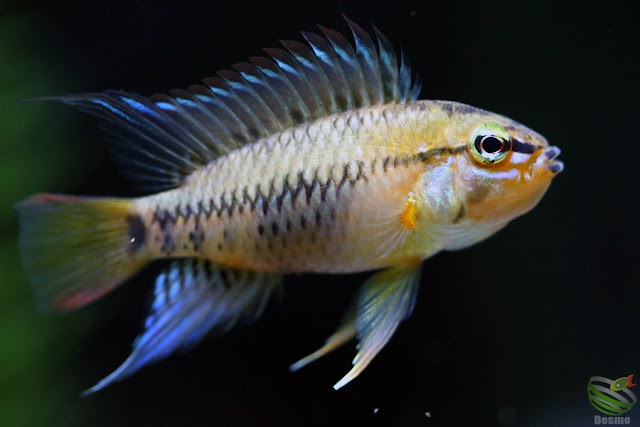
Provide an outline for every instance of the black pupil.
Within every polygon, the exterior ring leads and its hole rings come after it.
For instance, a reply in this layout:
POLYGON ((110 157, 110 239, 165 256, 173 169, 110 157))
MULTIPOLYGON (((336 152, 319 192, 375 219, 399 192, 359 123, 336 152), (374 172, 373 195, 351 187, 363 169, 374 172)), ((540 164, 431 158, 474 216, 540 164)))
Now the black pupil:
POLYGON ((490 154, 495 153, 499 151, 503 148, 503 144, 502 140, 496 137, 490 136, 486 136, 482 141, 482 148, 485 152, 490 154))

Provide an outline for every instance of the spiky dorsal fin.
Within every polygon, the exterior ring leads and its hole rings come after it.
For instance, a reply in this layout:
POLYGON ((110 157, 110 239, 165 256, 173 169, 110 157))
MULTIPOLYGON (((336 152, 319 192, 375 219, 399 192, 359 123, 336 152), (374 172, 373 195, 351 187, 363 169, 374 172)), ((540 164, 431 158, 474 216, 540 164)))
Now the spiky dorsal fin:
POLYGON ((239 147, 291 127, 352 109, 389 103, 411 102, 417 99, 421 86, 417 78, 412 86, 410 69, 403 53, 400 67, 390 41, 376 29, 377 47, 369 35, 359 26, 345 18, 352 32, 355 42, 354 46, 336 31, 320 27, 324 37, 313 33, 303 32, 308 45, 293 41, 282 41, 284 49, 264 49, 272 58, 254 57, 247 62, 233 65, 233 70, 218 71, 217 76, 203 80, 204 85, 194 85, 185 90, 172 90, 169 95, 156 94, 148 98, 120 91, 110 91, 52 98, 74 106, 97 117, 112 144, 112 150, 124 173, 133 178, 145 189, 159 190, 177 186, 194 170, 239 147))

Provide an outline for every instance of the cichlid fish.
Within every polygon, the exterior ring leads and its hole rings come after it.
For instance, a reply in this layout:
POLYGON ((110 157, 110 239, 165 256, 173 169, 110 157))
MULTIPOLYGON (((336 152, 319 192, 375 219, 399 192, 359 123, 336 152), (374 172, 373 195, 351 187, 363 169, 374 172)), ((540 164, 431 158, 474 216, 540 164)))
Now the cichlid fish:
POLYGON ((356 337, 360 341, 352 370, 333 387, 337 390, 359 375, 391 338, 401 321, 412 313, 420 280, 421 262, 439 251, 461 249, 486 238, 535 206, 564 165, 555 158, 561 152, 534 131, 506 117, 463 104, 447 101, 417 100, 422 85, 413 77, 403 53, 399 61, 389 40, 375 28, 376 44, 367 32, 347 19, 355 41, 353 45, 337 32, 321 27, 322 35, 304 32, 307 43, 283 41, 284 49, 265 49, 270 58, 254 57, 185 90, 174 90, 147 98, 132 93, 109 91, 52 98, 96 116, 108 137, 112 153, 124 173, 155 194, 133 199, 85 197, 47 194, 34 195, 19 204, 21 254, 38 300, 45 309, 66 310, 82 307, 117 287, 153 260, 170 260, 156 281, 149 314, 126 362, 86 393, 94 392, 177 350, 188 349, 208 334, 225 332, 238 323, 256 320, 281 284, 283 274, 302 272, 347 273, 381 269, 363 284, 340 327, 320 349, 291 366, 294 371, 356 337))

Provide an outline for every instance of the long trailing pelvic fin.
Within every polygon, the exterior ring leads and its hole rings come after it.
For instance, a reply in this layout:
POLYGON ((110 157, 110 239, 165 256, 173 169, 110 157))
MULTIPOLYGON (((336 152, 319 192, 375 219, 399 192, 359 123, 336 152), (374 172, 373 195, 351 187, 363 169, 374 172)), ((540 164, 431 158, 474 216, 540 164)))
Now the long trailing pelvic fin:
POLYGON ((359 340, 357 356, 353 359, 353 369, 338 382, 334 385, 334 389, 339 389, 357 377, 370 363, 373 359, 388 342, 395 332, 401 321, 407 318, 411 314, 416 300, 421 268, 420 263, 412 265, 393 267, 375 274, 363 284, 342 323, 338 330, 326 341, 325 345, 315 352, 290 366, 290 370, 294 371, 314 361, 337 348, 357 335, 359 340))

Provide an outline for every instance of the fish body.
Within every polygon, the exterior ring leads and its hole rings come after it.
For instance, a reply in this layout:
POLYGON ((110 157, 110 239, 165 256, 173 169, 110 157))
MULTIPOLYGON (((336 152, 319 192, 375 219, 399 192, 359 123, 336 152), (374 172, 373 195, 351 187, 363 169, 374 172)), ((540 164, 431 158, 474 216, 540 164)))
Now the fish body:
POLYGON ((304 32, 310 47, 294 42, 283 42, 286 50, 267 50, 274 60, 255 59, 198 86, 148 98, 119 91, 57 98, 99 117, 124 171, 143 184, 152 184, 162 191, 135 199, 104 199, 42 194, 20 204, 22 255, 38 296, 46 308, 69 309, 80 307, 108 292, 153 260, 172 260, 156 282, 151 312, 130 356, 121 367, 89 391, 95 391, 178 349, 188 348, 208 334, 225 332, 238 322, 257 319, 285 273, 349 273, 381 269, 363 285, 341 326, 322 348, 292 366, 293 371, 357 336, 361 343, 352 370, 334 388, 340 388, 358 375, 389 340, 401 321, 412 312, 419 282, 421 261, 440 251, 459 249, 481 241, 536 205, 563 164, 554 159, 559 153, 542 136, 509 118, 456 102, 415 99, 420 91, 403 59, 399 67, 389 42, 376 30, 378 48, 361 28, 348 20, 356 42, 355 49, 337 32, 321 28, 326 38, 304 32))
POLYGON ((145 248, 152 258, 199 256, 216 263, 263 272, 291 273, 295 272, 352 273, 422 260, 442 249, 455 249, 472 244, 501 227, 510 219, 490 215, 488 224, 466 217, 468 199, 479 190, 462 188, 458 191, 447 185, 467 168, 475 168, 457 157, 467 156, 465 135, 453 140, 447 135, 463 121, 476 122, 480 117, 512 124, 504 118, 462 104, 438 101, 418 101, 413 103, 362 109, 333 116, 287 130, 243 147, 194 172, 180 188, 136 200, 136 207, 149 234, 145 248), (398 220, 407 208, 412 194, 415 200, 415 217, 410 225, 398 220), (456 230, 464 230, 464 238, 457 234, 456 230), (462 115, 451 110, 466 111, 462 115))

